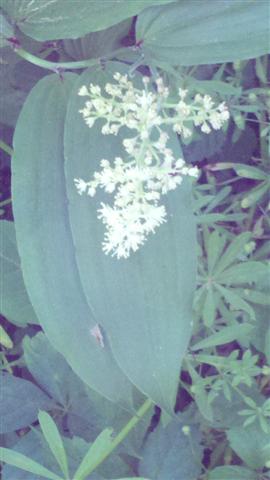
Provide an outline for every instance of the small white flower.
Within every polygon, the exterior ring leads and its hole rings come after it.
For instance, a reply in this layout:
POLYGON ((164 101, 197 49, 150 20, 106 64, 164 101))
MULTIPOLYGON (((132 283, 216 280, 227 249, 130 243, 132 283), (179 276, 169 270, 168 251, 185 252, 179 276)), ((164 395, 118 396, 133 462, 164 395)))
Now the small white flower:
POLYGON ((78 191, 79 195, 81 195, 87 191, 88 183, 83 180, 83 179, 80 178, 76 179, 75 177, 74 182, 76 187, 78 191))
POLYGON ((188 90, 186 89, 179 88, 178 92, 179 96, 181 99, 182 100, 187 96, 188 90))
POLYGON ((107 123, 102 127, 101 132, 104 136, 105 135, 110 134, 110 128, 108 123, 107 123))
POLYGON ((203 106, 206 111, 210 111, 214 105, 214 103, 212 99, 209 95, 205 95, 203 98, 203 106))
POLYGON ((209 126, 206 122, 204 122, 201 127, 201 131, 207 134, 209 134, 211 132, 211 128, 209 126))
POLYGON ((189 168, 188 175, 196 178, 199 176, 199 171, 198 167, 194 166, 196 167, 193 167, 189 168))
POLYGON ((95 119, 93 118, 86 118, 86 119, 85 121, 89 128, 90 128, 94 125, 95 121, 95 119))
POLYGON ((87 193, 90 197, 94 197, 96 193, 96 189, 92 186, 89 186, 87 193))
POLYGON ((89 94, 88 90, 86 86, 82 86, 79 90, 78 95, 81 96, 85 96, 89 95, 89 94))
POLYGON ((144 84, 144 85, 148 85, 150 82, 150 78, 145 76, 142 78, 142 80, 144 84))
POLYGON ((101 91, 100 87, 97 85, 90 84, 90 89, 89 87, 90 92, 94 95, 100 95, 101 91))
POLYGON ((132 138, 130 139, 124 139, 123 141, 123 145, 128 154, 132 154, 134 152, 135 146, 137 142, 137 140, 136 138, 132 138))

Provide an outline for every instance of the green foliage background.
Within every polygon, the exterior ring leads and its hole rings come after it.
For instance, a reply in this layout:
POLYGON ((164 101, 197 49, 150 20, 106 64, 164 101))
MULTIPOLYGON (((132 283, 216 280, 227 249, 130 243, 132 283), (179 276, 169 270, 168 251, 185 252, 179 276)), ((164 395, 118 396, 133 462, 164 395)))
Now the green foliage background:
POLYGON ((268 1, 238 0, 128 0, 76 0, 1 0, 1 118, 0 200, 1 264, 1 363, 0 450, 3 480, 59 479, 224 480, 265 480, 270 478, 270 406, 269 207, 269 28, 270 10, 268 1), (210 94, 217 102, 225 101, 230 111, 230 122, 220 131, 206 135, 196 130, 188 141, 171 134, 170 149, 201 170, 200 179, 192 186, 187 182, 168 196, 166 207, 172 219, 152 237, 138 253, 121 263, 104 255, 99 247, 103 232, 96 218, 96 200, 78 197, 72 179, 95 171, 101 158, 113 159, 121 150, 121 137, 101 136, 98 123, 89 131, 78 113, 82 99, 77 95, 80 86, 91 82, 103 86, 117 70, 128 75, 139 86, 141 75, 162 76, 173 97, 180 86, 192 93, 210 94), (103 349, 90 332, 99 323, 106 343, 103 349))

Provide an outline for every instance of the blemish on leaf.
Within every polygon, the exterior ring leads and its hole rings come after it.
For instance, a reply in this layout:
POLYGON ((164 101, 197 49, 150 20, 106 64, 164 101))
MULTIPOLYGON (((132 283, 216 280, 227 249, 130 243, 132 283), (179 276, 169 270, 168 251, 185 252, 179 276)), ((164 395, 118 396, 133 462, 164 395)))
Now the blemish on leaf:
POLYGON ((90 332, 93 337, 95 337, 96 340, 99 345, 103 348, 105 347, 104 342, 103 336, 99 326, 97 323, 93 328, 91 328, 90 332))

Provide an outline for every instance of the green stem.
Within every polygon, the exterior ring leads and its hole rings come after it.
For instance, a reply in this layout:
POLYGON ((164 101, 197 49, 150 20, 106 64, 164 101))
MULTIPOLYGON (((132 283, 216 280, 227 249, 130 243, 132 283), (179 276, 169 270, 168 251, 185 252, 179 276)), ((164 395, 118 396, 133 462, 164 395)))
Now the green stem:
POLYGON ((2 140, 0 140, 0 149, 1 149, 6 153, 11 156, 13 155, 13 151, 11 147, 8 145, 2 140))
POLYGON ((113 58, 127 51, 128 47, 124 47, 116 50, 105 56, 101 58, 90 59, 72 62, 54 62, 43 59, 34 55, 27 51, 22 48, 15 49, 15 51, 19 56, 33 64, 39 66, 39 67, 56 71, 60 70, 73 69, 81 69, 100 65, 102 60, 108 60, 113 58))
POLYGON ((136 413, 131 419, 118 434, 111 443, 111 444, 107 451, 101 456, 99 458, 87 473, 86 476, 90 475, 94 471, 116 448, 126 437, 129 433, 138 423, 141 419, 153 405, 152 400, 148 398, 136 413))

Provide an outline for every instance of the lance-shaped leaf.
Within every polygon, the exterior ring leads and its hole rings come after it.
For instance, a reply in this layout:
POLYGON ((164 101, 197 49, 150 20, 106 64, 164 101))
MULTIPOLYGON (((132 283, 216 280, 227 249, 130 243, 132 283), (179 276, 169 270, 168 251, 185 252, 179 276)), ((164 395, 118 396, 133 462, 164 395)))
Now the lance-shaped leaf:
POLYGON ((255 469, 263 468, 269 460, 270 454, 270 448, 269 433, 263 432, 259 425, 255 423, 245 428, 239 427, 233 427, 227 431, 227 437, 231 447, 236 453, 250 468, 255 469))
MULTIPOLYGON (((100 162, 103 158, 113 161, 115 157, 123 155, 122 138, 131 134, 126 130, 121 130, 118 136, 101 134, 102 121, 98 120, 91 130, 87 127, 78 111, 83 105, 84 99, 77 94, 82 85, 97 84, 102 88, 107 82, 111 82, 115 71, 127 73, 126 67, 113 62, 106 70, 86 71, 75 85, 69 104, 65 129, 65 147, 67 186, 71 226, 77 255, 77 261, 81 279, 86 296, 97 317, 108 333, 114 355, 123 370, 135 385, 157 403, 171 412, 173 410, 181 362, 191 335, 191 305, 195 282, 196 264, 196 247, 195 224, 192 211, 190 182, 186 181, 177 189, 161 199, 166 203, 168 221, 157 229, 156 233, 149 235, 145 245, 126 259, 118 259, 105 255, 101 246, 104 235, 104 227, 101 221, 97 219, 97 210, 102 200, 109 201, 109 197, 100 192, 93 198, 86 196, 79 196, 74 185, 74 179, 79 177, 87 179, 100 169, 100 162)), ((178 159, 181 155, 177 139, 173 134, 170 146, 178 159)))
POLYGON ((13 178, 13 203, 18 246, 22 262, 22 268, 28 293, 44 331, 56 349, 63 354, 76 373, 90 386, 110 399, 129 403, 130 391, 130 384, 124 376, 114 360, 108 346, 101 347, 91 332, 97 322, 87 304, 81 286, 76 264, 67 211, 67 202, 64 177, 63 152, 63 130, 68 96, 76 76, 72 74, 65 74, 62 81, 57 75, 47 76, 36 85, 27 99, 16 127, 14 142, 15 153, 12 164, 13 178))
POLYGON ((6 464, 11 465, 18 468, 36 475, 40 478, 40 477, 52 480, 63 480, 60 476, 49 470, 42 465, 28 457, 20 453, 10 449, 0 447, 0 453, 1 461, 5 462, 6 464))
POLYGON ((191 65, 220 63, 251 58, 265 54, 269 52, 269 1, 263 0, 256 2, 249 0, 221 0, 217 1, 207 0, 200 2, 196 0, 183 0, 167 6, 151 7, 138 16, 136 28, 136 36, 137 42, 142 42, 142 48, 147 58, 176 65, 191 65))
POLYGON ((65 478, 69 478, 69 472, 67 455, 65 449, 62 439, 56 424, 53 419, 48 413, 44 411, 40 411, 38 417, 39 422, 43 435, 47 442, 50 449, 61 469, 63 473, 65 478))

